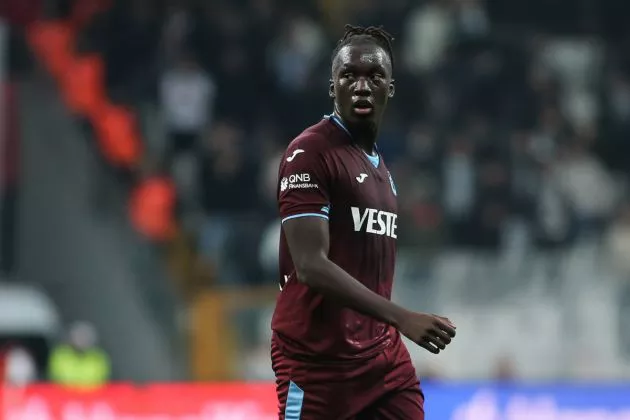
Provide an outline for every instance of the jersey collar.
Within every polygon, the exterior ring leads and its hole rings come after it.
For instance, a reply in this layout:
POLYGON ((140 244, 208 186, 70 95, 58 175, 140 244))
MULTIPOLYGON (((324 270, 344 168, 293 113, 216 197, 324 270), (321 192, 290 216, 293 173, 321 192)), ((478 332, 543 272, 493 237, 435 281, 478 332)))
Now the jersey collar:
POLYGON ((336 125, 344 131, 352 138, 352 136, 350 132, 341 119, 337 114, 333 112, 333 113, 324 116, 324 119, 326 119, 330 121, 334 124, 336 125))
MULTIPOLYGON (((323 117, 324 118, 331 122, 347 133, 347 134, 352 140, 352 135, 339 116, 334 112, 323 117)), ((375 155, 371 155, 363 151, 365 155, 375 168, 378 168, 380 163, 380 153, 376 144, 374 144, 374 149, 376 153, 375 155)))

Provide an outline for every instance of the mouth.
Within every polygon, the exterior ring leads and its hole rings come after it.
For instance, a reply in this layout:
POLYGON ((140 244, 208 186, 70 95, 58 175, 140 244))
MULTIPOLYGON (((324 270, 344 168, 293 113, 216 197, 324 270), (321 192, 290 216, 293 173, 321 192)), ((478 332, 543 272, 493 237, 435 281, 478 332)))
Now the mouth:
POLYGON ((360 115, 367 115, 371 114, 374 110, 374 106, 371 101, 370 101, 366 99, 358 99, 353 102, 352 107, 353 110, 355 114, 360 115))

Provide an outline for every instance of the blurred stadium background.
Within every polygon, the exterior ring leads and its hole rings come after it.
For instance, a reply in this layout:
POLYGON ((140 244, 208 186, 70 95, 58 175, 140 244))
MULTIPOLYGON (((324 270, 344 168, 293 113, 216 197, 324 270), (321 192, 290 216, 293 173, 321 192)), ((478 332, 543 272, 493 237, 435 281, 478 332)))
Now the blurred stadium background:
MULTIPOLYGON (((15 387, 37 381, 72 385, 183 382, 185 388, 129 388, 119 385, 93 391, 116 413, 155 412, 173 420, 184 409, 159 405, 181 396, 215 406, 199 419, 273 418, 275 404, 269 360, 269 321, 276 294, 278 222, 275 205, 277 160, 291 138, 331 109, 327 93, 330 52, 345 23, 382 24, 395 36, 397 93, 378 141, 400 189, 401 234, 395 300, 410 308, 448 315, 458 326, 458 340, 442 355, 433 358, 409 346, 419 374, 428 384, 430 419, 630 419, 630 61, 628 56, 630 4, 614 0, 4 0, 0 2, 0 264, 0 342, 6 386, 0 404, 3 420, 59 419, 68 399, 97 398, 45 386, 15 387), (79 342, 93 350, 88 369, 74 352, 79 342), (129 404, 129 395, 144 402, 142 410, 129 404), (599 410, 591 417, 578 417, 580 410, 599 410), (543 398, 525 404, 523 398, 543 398)), ((75 411, 76 419, 97 419, 75 411)))

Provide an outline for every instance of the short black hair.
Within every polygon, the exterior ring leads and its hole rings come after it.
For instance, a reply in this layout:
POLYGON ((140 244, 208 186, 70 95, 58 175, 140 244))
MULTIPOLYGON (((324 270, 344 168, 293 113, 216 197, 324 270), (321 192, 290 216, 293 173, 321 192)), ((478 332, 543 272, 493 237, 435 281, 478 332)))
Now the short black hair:
POLYGON ((333 63, 337 55, 342 48, 347 45, 364 42, 372 42, 385 50, 391 61, 392 71, 394 67, 394 57, 392 45, 394 37, 380 26, 373 26, 365 27, 346 24, 344 34, 338 41, 330 59, 333 63))

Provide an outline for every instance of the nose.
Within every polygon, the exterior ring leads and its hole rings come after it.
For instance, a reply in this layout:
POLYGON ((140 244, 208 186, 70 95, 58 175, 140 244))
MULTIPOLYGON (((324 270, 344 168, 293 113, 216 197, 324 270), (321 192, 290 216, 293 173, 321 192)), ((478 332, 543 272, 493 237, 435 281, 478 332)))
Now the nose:
POLYGON ((354 94, 358 96, 367 96, 371 94, 371 91, 367 78, 363 77, 360 77, 355 84, 354 89, 354 94))

